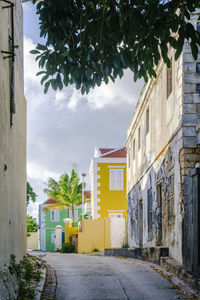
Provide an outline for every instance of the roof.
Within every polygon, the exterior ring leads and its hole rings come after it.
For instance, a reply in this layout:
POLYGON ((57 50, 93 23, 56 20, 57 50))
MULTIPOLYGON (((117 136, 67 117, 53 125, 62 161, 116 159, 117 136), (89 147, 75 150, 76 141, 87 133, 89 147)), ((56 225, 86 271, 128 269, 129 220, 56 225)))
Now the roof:
POLYGON ((115 158, 126 158, 126 148, 124 147, 122 148, 99 148, 100 153, 101 151, 101 155, 100 157, 106 158, 110 157, 115 158))
POLYGON ((42 204, 56 204, 57 202, 57 201, 53 199, 49 199, 47 200, 42 204))
POLYGON ((100 153, 103 154, 104 154, 111 151, 115 149, 116 148, 99 148, 100 153))

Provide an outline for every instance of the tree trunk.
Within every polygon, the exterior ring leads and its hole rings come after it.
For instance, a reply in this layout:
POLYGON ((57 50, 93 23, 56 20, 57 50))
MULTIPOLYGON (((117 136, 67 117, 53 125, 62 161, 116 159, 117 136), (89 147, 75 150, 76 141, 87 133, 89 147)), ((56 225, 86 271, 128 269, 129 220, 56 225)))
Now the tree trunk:
POLYGON ((74 213, 74 207, 72 205, 72 216, 73 222, 72 223, 74 228, 75 226, 74 213))

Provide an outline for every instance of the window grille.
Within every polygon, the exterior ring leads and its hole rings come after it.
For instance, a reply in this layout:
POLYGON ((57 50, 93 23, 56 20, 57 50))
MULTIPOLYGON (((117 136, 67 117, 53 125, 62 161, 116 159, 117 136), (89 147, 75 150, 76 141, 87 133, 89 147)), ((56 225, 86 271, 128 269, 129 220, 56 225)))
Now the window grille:
POLYGON ((59 211, 57 210, 51 210, 51 221, 54 222, 59 222, 59 211))
POLYGON ((123 190, 123 184, 124 178, 123 169, 110 169, 109 172, 109 189, 112 190, 123 190))
POLYGON ((152 189, 148 190, 148 200, 147 198, 148 202, 148 230, 151 231, 152 229, 152 212, 153 208, 152 195, 152 189))
POLYGON ((172 60, 170 60, 170 66, 171 67, 167 68, 167 98, 169 97, 172 91, 172 60))
POLYGON ((171 221, 174 217, 174 174, 171 174, 169 177, 169 185, 168 190, 169 188, 168 195, 168 220, 171 221))

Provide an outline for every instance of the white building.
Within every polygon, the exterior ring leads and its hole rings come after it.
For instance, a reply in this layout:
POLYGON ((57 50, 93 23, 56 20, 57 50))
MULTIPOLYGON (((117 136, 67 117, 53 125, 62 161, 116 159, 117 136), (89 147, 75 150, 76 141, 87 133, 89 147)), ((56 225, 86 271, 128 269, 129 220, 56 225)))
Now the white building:
POLYGON ((21 0, 7 1, 0 0, 0 5, 0 235, 1 239, 0 244, 0 266, 6 264, 9 260, 12 253, 19 259, 23 256, 26 250, 26 157, 26 101, 24 96, 23 81, 23 18, 21 0), (18 50, 15 46, 18 45, 18 50))
MULTIPOLYGON (((198 219, 200 216, 198 202, 199 196, 194 187, 198 187, 196 174, 198 171, 195 167, 197 162, 200 162, 200 139, 199 135, 200 129, 200 54, 198 61, 194 62, 189 45, 185 43, 183 51, 178 60, 174 61, 174 50, 170 49, 171 67, 168 69, 162 60, 157 69, 157 78, 151 79, 144 85, 128 129, 127 145, 128 155, 127 169, 128 175, 128 242, 131 247, 149 247, 162 246, 169 247, 169 255, 192 270, 196 268, 194 254, 200 261, 200 244, 198 219), (188 197, 193 193, 193 198, 188 197), (190 202, 191 207, 188 211, 190 202)), ((199 10, 191 16, 191 22, 196 26, 200 27, 197 22, 199 10)))

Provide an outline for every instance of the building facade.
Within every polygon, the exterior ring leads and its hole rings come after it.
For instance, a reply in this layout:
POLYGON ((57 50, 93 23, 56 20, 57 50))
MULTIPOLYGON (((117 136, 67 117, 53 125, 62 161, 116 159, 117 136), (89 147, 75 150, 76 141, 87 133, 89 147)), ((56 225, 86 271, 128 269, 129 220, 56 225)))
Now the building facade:
MULTIPOLYGON (((194 61, 189 44, 185 42, 182 54, 176 62, 174 58, 174 49, 169 50, 171 65, 168 69, 162 60, 157 69, 157 78, 150 79, 144 86, 140 96, 128 129, 127 140, 128 205, 128 242, 131 247, 140 247, 162 246, 169 247, 169 255, 192 271, 194 267, 193 250, 200 253, 200 238, 194 228, 198 228, 198 217, 193 209, 196 202, 197 193, 192 185, 192 177, 195 172, 196 165, 200 160, 200 134, 200 55, 198 61, 194 61), (187 255, 191 258, 190 262, 186 262, 187 255), (192 191, 196 195, 191 199, 192 191), (190 235, 191 241, 187 240, 190 235), (195 222, 191 221, 193 217, 195 222)), ((198 19, 199 11, 191 15, 191 22, 199 28, 198 19)))
MULTIPOLYGON (((40 238, 39 236, 40 242, 40 250, 45 251, 54 251, 56 250, 55 241, 55 230, 57 225, 61 225, 62 227, 62 241, 64 244, 64 232, 65 228, 63 219, 68 218, 72 219, 72 210, 70 209, 56 210, 51 210, 45 211, 42 209, 51 204, 56 204, 56 201, 53 199, 48 199, 48 200, 44 202, 45 203, 39 205, 39 224, 40 238)), ((82 212, 82 206, 75 208, 74 213, 75 223, 75 227, 79 226, 78 225, 79 218, 81 218, 82 212)))
POLYGON ((127 216, 127 209, 126 186, 126 151, 124 147, 122 148, 95 148, 94 155, 91 161, 90 169, 91 187, 91 197, 92 219, 103 219, 109 217, 113 217, 122 218, 127 216))
POLYGON ((0 234, 1 238, 0 257, 0 265, 3 265, 9 261, 11 253, 16 255, 17 259, 21 259, 26 250, 26 157, 26 101, 24 96, 23 81, 23 16, 21 0, 15 0, 13 1, 0 1, 0 94, 0 184, 0 202, 1 206, 0 213, 0 234), (14 46, 18 44, 18 49, 14 46))

